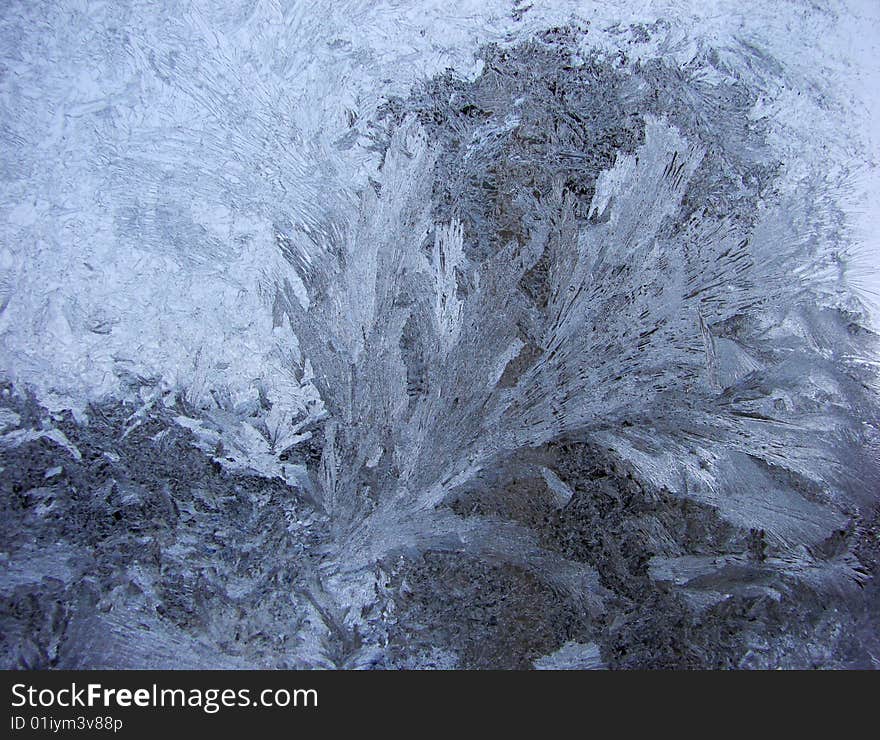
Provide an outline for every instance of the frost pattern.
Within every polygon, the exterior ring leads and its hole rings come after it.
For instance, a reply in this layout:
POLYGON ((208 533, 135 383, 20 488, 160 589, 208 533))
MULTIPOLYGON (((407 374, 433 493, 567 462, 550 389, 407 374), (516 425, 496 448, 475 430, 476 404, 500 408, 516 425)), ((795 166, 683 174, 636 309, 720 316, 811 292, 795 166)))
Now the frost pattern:
POLYGON ((876 340, 869 313, 869 244, 852 230, 855 199, 847 190, 870 144, 839 125, 855 113, 843 54, 820 46, 828 27, 841 39, 862 21, 847 10, 723 8, 709 22, 676 5, 673 23, 642 11, 587 3, 342 3, 220 3, 211 11, 134 4, 85 13, 76 6, 10 5, 3 14, 1 333, 4 389, 0 411, 8 603, 32 603, 39 639, 13 619, 3 654, 28 666, 83 666, 96 630, 116 635, 97 661, 116 666, 122 643, 139 644, 132 661, 185 659, 187 665, 295 665, 305 667, 507 665, 580 668, 637 665, 832 665, 873 661, 878 471, 876 340), (449 594, 478 603, 484 582, 500 594, 467 623, 470 637, 435 645, 455 615, 449 594), (693 654, 640 643, 640 634, 665 633, 664 621, 697 625, 693 654), (530 615, 531 633, 515 636, 519 592, 551 605, 530 615), (515 642, 480 647, 492 619, 505 621, 515 642), (93 585, 85 567, 124 570, 125 593, 109 575, 93 585), (721 644, 712 624, 736 624, 737 644, 721 644), (54 544, 38 556, 17 530, 54 544), (52 580, 53 615, 39 590, 44 574, 52 580), (763 633, 749 634, 745 615, 760 611, 763 633), (820 605, 833 597, 844 617, 823 617, 820 605), (794 22, 804 34, 783 44, 779 33, 794 22), (244 642, 223 642, 231 624, 244 642))

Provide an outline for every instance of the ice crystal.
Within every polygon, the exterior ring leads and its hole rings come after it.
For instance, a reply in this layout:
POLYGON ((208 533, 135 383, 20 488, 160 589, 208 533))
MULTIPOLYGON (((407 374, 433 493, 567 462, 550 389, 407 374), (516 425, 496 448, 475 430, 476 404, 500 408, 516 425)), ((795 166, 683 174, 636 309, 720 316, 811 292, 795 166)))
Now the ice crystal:
POLYGON ((846 63, 816 39, 845 39, 859 19, 851 10, 724 8, 711 23, 671 8, 675 20, 579 3, 343 3, 219 4, 214 13, 116 5, 87 15, 72 4, 50 22, 29 24, 30 6, 9 6, 2 19, 3 250, 0 256, 0 338, 7 384, 0 399, 5 664, 38 667, 140 666, 453 667, 867 666, 878 661, 878 347, 870 312, 871 258, 857 228, 855 178, 874 144, 842 122, 858 114, 845 64, 868 66, 855 50, 846 63), (795 17, 802 35, 779 40, 795 17))

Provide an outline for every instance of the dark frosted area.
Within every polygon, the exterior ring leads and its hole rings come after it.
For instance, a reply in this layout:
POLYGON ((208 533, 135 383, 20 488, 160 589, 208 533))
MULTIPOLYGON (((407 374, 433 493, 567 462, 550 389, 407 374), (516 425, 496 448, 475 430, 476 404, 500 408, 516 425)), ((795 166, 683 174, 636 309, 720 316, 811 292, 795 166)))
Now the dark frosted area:
MULTIPOLYGON (((0 658, 9 668, 876 668, 880 649, 880 451, 876 332, 864 280, 866 257, 853 225, 847 170, 866 145, 855 136, 799 138, 801 121, 778 114, 802 94, 826 112, 837 104, 769 50, 742 37, 729 45, 702 40, 686 55, 671 23, 528 22, 529 9, 516 2, 503 16, 519 31, 471 44, 476 66, 414 75, 365 103, 340 82, 341 116, 292 105, 289 122, 267 85, 229 89, 241 63, 205 53, 204 72, 196 48, 148 60, 159 87, 178 91, 212 122, 124 149, 103 140, 93 156, 103 177, 116 256, 167 278, 168 286, 117 291, 101 310, 88 308, 96 287, 47 294, 42 334, 29 339, 4 328, 5 381, 0 393, 0 658), (43 361, 39 347, 62 326, 57 358, 43 361)), ((350 45, 336 39, 317 58, 349 61, 350 45)), ((25 279, 9 267, 11 297, 25 279)), ((363 53, 351 70, 381 64, 363 53)), ((290 66, 266 65, 282 81, 290 66)), ((239 31, 251 21, 225 19, 239 31)))

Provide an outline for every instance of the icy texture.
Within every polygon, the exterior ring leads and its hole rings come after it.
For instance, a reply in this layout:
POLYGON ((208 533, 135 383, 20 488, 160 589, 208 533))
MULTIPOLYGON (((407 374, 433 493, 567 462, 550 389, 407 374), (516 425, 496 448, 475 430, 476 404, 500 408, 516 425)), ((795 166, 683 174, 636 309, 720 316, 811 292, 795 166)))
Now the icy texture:
POLYGON ((569 642, 553 654, 545 657, 535 662, 535 667, 540 670, 596 670, 604 667, 600 655, 599 647, 593 643, 585 645, 569 642))
POLYGON ((857 4, 824 10, 729 3, 657 10, 565 3, 221 3, 166 9, 156 5, 12 4, 2 12, 0 366, 9 384, 0 403, 6 663, 33 666, 404 667, 867 666, 878 657, 878 355, 869 306, 876 258, 860 210, 873 191, 877 143, 861 124, 878 105, 864 93, 877 67, 851 39, 877 12, 857 4))

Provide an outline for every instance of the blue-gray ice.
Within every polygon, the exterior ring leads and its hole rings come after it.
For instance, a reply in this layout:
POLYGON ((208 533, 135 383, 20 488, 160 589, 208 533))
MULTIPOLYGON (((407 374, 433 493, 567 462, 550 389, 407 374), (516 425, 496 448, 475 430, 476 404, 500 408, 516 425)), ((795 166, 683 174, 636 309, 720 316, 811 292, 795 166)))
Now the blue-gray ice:
POLYGON ((119 2, 6 2, 0 15, 0 650, 3 667, 52 668, 876 668, 880 663, 880 387, 878 376, 880 63, 870 44, 880 27, 876 3, 836 0, 821 7, 750 0, 670 3, 468 0, 119 2))

